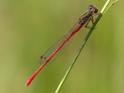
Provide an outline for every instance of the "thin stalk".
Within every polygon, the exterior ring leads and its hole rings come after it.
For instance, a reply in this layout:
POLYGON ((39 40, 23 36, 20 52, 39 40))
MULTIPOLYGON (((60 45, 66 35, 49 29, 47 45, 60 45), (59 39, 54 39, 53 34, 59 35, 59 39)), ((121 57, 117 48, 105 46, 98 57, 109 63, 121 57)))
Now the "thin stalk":
POLYGON ((117 2, 119 0, 113 0, 115 1, 111 0, 107 0, 104 5, 96 19, 95 23, 94 23, 88 32, 88 33, 82 43, 80 48, 74 58, 73 62, 72 63, 67 70, 65 74, 61 80, 55 92, 55 93, 59 93, 60 89, 61 89, 65 81, 69 75, 69 74, 71 71, 73 67, 76 62, 76 61, 80 54, 87 42, 87 41, 92 33, 97 24, 100 20, 102 18, 103 14, 105 14, 111 6, 117 2))

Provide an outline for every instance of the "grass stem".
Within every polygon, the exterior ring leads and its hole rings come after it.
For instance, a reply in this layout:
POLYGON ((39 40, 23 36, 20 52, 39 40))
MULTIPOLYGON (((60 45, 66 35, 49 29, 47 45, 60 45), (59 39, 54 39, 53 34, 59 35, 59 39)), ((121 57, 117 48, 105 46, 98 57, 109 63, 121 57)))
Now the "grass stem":
POLYGON ((111 0, 107 0, 104 5, 96 19, 95 23, 94 23, 88 32, 86 36, 83 41, 79 50, 75 56, 72 62, 72 63, 67 70, 65 74, 61 80, 55 92, 55 93, 59 93, 59 92, 63 85, 68 76, 71 71, 73 67, 76 62, 76 61, 80 54, 86 44, 88 39, 89 39, 90 36, 97 24, 100 20, 102 18, 103 14, 105 14, 111 6, 115 4, 118 0, 113 0, 115 1, 111 0))

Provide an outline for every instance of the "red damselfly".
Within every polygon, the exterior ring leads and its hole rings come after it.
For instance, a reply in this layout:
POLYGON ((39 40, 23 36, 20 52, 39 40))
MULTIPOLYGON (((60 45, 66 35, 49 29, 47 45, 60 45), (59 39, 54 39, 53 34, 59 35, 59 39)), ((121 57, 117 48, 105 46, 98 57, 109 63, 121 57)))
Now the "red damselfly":
POLYGON ((29 86, 32 81, 36 76, 43 68, 45 66, 46 66, 47 63, 59 52, 70 39, 78 32, 79 32, 80 29, 87 26, 90 21, 93 23, 95 22, 93 16, 94 18, 94 16, 98 11, 98 9, 93 5, 89 5, 88 10, 82 15, 81 16, 78 21, 68 33, 64 35, 64 36, 61 41, 58 42, 57 45, 56 44, 54 48, 50 53, 46 52, 43 56, 42 54, 41 59, 43 62, 39 68, 26 80, 26 85, 29 86))

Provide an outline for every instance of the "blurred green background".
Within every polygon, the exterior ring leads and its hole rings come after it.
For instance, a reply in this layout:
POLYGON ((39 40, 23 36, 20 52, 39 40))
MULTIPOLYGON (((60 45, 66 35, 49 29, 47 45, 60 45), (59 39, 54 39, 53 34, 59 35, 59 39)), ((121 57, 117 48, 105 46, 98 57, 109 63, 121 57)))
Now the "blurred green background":
MULTIPOLYGON (((25 84, 26 79, 30 76, 33 71, 35 71, 40 64, 40 55, 48 48, 58 39, 66 32, 67 32, 78 19, 81 13, 84 12, 89 4, 95 4, 100 10, 104 4, 106 0, 0 0, 0 93, 54 93, 55 90, 60 81, 69 65, 72 62, 74 55, 79 47, 81 42, 83 38, 83 34, 86 30, 80 32, 76 35, 74 37, 58 55, 48 64, 32 83, 30 87, 26 87, 25 84)), ((114 6, 104 15, 91 36, 88 42, 83 51, 79 57, 74 67, 61 90, 60 93, 124 93, 124 30, 123 32, 124 26, 124 11, 123 13, 124 4, 123 6, 124 0, 119 0, 119 2, 114 6)))

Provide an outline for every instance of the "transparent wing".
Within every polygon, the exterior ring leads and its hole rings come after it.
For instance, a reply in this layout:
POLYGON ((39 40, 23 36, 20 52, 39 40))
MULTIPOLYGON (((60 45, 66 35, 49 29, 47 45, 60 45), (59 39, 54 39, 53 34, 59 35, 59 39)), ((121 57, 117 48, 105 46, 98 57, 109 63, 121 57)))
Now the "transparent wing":
POLYGON ((87 23, 83 22, 83 24, 79 22, 87 20, 85 18, 85 16, 87 16, 88 11, 87 11, 83 14, 82 14, 78 21, 72 28, 69 32, 68 32, 62 37, 51 47, 42 55, 41 54, 41 58, 42 62, 45 62, 50 55, 55 51, 57 50, 58 51, 54 54, 52 55, 54 55, 60 51, 58 50, 62 50, 61 49, 65 44, 65 43, 69 41, 73 35, 81 29, 81 27, 85 25, 87 23))
POLYGON ((80 26, 79 21, 72 27, 73 28, 62 37, 54 44, 53 43, 52 47, 50 47, 47 51, 43 52, 45 53, 41 55, 41 61, 44 62, 45 62, 48 57, 52 52, 53 54, 53 50, 54 52, 57 48, 61 47, 61 45, 66 41, 64 40, 69 41, 67 39, 69 38, 70 40, 69 35, 70 37, 72 33, 78 29, 79 29, 80 26))

